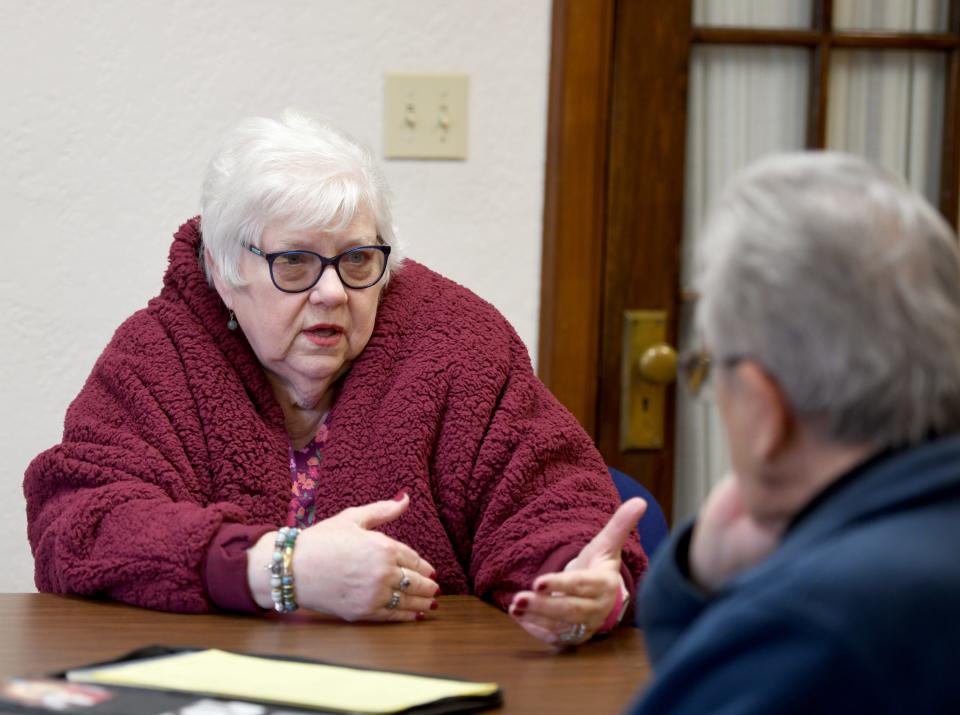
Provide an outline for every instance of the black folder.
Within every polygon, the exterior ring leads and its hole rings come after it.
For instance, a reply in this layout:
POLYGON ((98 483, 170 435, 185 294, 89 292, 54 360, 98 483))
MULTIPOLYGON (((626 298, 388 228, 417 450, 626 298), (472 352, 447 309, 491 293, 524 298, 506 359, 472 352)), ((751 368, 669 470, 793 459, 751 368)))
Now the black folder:
MULTIPOLYGON (((128 687, 102 683, 72 682, 66 678, 69 672, 182 654, 199 652, 204 649, 154 645, 142 648, 109 661, 91 664, 43 678, 12 678, 0 684, 0 715, 28 713, 88 713, 92 715, 164 715, 221 713, 227 715, 238 713, 253 715, 306 715, 314 713, 357 713, 363 715, 363 711, 292 707, 283 703, 208 695, 202 693, 128 687)), ((502 691, 498 687, 493 693, 442 698, 393 712, 399 715, 441 715, 447 713, 475 713, 499 707, 502 703, 502 691)), ((288 658, 270 655, 250 656, 269 660, 332 666, 356 670, 426 677, 464 683, 469 681, 421 673, 360 668, 324 661, 295 657, 288 658)))

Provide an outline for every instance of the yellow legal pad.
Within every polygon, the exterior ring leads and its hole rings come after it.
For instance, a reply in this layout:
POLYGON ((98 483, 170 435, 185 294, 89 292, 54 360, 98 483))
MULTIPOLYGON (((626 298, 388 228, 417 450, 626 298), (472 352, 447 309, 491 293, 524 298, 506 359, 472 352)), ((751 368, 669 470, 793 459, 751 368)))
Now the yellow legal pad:
POLYGON ((244 655, 211 649, 71 671, 66 675, 70 681, 205 694, 218 697, 251 700, 304 708, 317 708, 368 713, 394 713, 448 698, 491 696, 498 688, 496 683, 470 682, 314 663, 306 663, 244 655))

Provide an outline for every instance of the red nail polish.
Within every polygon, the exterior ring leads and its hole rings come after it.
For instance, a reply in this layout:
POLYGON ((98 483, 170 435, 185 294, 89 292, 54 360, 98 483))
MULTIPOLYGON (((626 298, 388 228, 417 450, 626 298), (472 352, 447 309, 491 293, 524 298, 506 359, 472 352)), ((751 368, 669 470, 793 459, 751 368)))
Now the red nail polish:
POLYGON ((541 592, 546 591, 547 587, 547 583, 546 582, 542 582, 536 586, 536 591, 541 592))
POLYGON ((404 497, 408 494, 407 490, 405 488, 401 490, 393 497, 394 502, 395 501, 402 501, 404 497))
POLYGON ((439 604, 436 600, 432 600, 430 606, 430 610, 437 610, 439 606, 439 604))
POLYGON ((518 609, 526 609, 529 604, 529 600, 525 597, 516 600, 516 605, 518 609))
POLYGON ((425 620, 426 616, 424 612, 417 612, 415 617, 416 621, 421 621, 425 620))
POLYGON ((439 585, 438 585, 433 596, 436 597, 440 595, 441 595, 441 589, 439 585))

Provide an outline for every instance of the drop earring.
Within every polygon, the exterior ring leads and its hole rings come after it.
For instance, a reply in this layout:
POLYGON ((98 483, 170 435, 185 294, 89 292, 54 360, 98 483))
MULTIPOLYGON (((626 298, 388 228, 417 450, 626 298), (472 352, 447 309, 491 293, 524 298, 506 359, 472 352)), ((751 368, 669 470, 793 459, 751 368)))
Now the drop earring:
POLYGON ((231 309, 229 319, 227 323, 228 330, 235 331, 238 327, 238 323, 236 319, 233 311, 231 309))

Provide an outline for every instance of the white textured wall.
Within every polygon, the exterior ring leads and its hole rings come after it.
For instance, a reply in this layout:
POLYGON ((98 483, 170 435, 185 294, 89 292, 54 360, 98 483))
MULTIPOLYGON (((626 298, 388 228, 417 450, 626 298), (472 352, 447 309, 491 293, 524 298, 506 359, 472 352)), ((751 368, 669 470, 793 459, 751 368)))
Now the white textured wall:
POLYGON ((382 76, 385 71, 463 71, 470 75, 470 159, 465 162, 386 162, 386 172, 395 193, 395 217, 409 254, 468 286, 500 307, 532 349, 537 330, 550 13, 549 0, 276 0, 99 0, 95 3, 46 0, 42 2, 0 2, 0 335, 0 538, 6 546, 0 557, 0 591, 32 590, 32 562, 26 540, 22 475, 31 458, 60 439, 63 413, 118 323, 158 291, 171 234, 182 220, 196 213, 202 170, 219 133, 241 117, 257 114, 273 115, 290 106, 326 115, 377 149, 381 147, 382 76))

